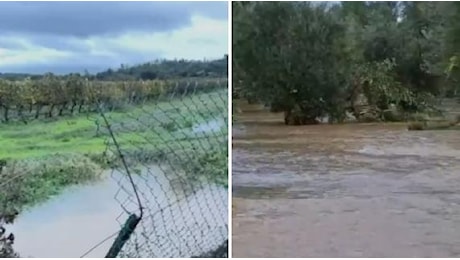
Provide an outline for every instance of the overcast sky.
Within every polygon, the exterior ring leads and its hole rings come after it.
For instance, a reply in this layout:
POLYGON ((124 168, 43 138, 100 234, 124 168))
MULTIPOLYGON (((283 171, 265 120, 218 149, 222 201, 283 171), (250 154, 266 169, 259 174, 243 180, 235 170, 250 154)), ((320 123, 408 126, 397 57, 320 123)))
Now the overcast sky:
POLYGON ((132 65, 163 58, 206 59, 222 58, 228 51, 228 26, 227 1, 223 2, 0 2, 0 72, 15 72, 42 73, 50 71, 56 73, 82 72, 85 68, 92 72, 102 71, 110 67, 117 68, 122 64, 132 65))

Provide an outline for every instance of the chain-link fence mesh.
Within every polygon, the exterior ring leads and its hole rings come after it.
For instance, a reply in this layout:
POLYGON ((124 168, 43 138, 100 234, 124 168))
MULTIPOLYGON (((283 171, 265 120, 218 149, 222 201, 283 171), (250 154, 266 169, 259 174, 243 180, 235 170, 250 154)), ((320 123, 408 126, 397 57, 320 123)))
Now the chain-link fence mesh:
POLYGON ((47 255, 54 257, 100 256, 153 257, 227 257, 228 222, 227 193, 227 147, 227 79, 165 80, 137 81, 99 81, 78 77, 62 78, 48 76, 40 80, 0 81, 0 126, 1 144, 4 149, 0 149, 0 255, 14 255, 13 248, 23 256, 41 257, 47 255), (125 223, 130 218, 129 224, 135 223, 142 209, 143 214, 133 233, 126 232, 125 223), (59 248, 48 248, 47 241, 37 240, 37 236, 52 236, 59 248), (114 245, 108 254, 110 244, 114 245))
POLYGON ((154 99, 144 99, 133 94, 136 106, 125 111, 108 112, 111 108, 104 102, 100 103, 101 116, 94 119, 98 126, 98 132, 104 135, 113 134, 113 138, 108 139, 107 148, 103 158, 113 168, 111 176, 118 184, 119 188, 115 198, 121 207, 117 220, 122 230, 127 219, 134 214, 143 216, 135 229, 117 255, 123 257, 227 257, 228 224, 228 189, 227 185, 228 131, 227 80, 189 81, 176 81, 160 91, 154 99), (126 161, 119 160, 123 157, 126 161))

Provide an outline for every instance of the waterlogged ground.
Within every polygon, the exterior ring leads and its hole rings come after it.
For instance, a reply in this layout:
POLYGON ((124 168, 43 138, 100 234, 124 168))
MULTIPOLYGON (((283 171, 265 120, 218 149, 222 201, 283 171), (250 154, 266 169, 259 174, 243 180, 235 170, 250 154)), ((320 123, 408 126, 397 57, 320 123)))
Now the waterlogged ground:
MULTIPOLYGON (((132 171, 136 173, 135 179, 145 211, 144 216, 135 233, 123 249, 126 257, 187 257, 199 255, 215 249, 228 239, 228 189, 210 182, 199 183, 181 179, 176 172, 161 167, 133 167, 132 171)), ((137 213, 136 200, 126 175, 119 172, 110 173, 106 172, 102 180, 91 185, 66 187, 64 192, 45 202, 22 211, 13 224, 7 226, 7 230, 15 235, 14 249, 23 257, 79 257, 99 242, 103 242, 85 256, 90 257, 104 257, 120 228, 129 216, 124 210, 137 213)), ((212 93, 195 95, 172 101, 133 108, 128 112, 114 112, 106 114, 119 143, 123 150, 129 153, 145 156, 141 161, 157 160, 155 152, 160 150, 171 155, 178 155, 176 159, 183 158, 192 147, 195 154, 187 156, 191 165, 211 147, 217 147, 227 140, 226 103, 226 91, 220 90, 212 93)), ((18 123, 0 125, 0 144, 4 149, 0 151, 0 159, 5 158, 40 160, 42 156, 50 156, 58 151, 64 154, 68 151, 85 154, 99 154, 107 149, 107 131, 102 125, 98 131, 95 126, 101 119, 94 115, 69 117, 65 120, 31 122, 26 128, 18 123)), ((43 185, 44 191, 36 187, 24 187, 36 194, 39 189, 42 193, 41 202, 50 196, 58 184, 50 180, 43 185)), ((226 177, 216 176, 219 182, 226 183, 226 177)), ((210 169, 216 161, 206 164, 210 169)))
POLYGON ((233 257, 460 257, 460 131, 406 131, 406 124, 352 124, 344 125, 284 126, 280 115, 263 112, 249 111, 239 115, 233 127, 233 257))
MULTIPOLYGON (((219 90, 209 93, 202 93, 168 101, 147 103, 137 107, 127 107, 125 111, 119 111, 109 112, 105 114, 122 147, 136 150, 140 147, 157 146, 163 147, 164 143, 173 140, 179 145, 186 145, 191 142, 186 137, 196 137, 198 131, 205 135, 207 131, 202 130, 220 128, 222 125, 221 121, 226 122, 227 112, 227 95, 226 90, 219 90), (186 132, 176 131, 186 129, 186 132)), ((97 114, 67 116, 59 119, 46 119, 34 120, 25 125, 21 122, 14 122, 0 125, 0 159, 24 159, 35 158, 55 154, 56 152, 65 153, 99 154, 106 150, 108 133, 101 117, 97 114)))
MULTIPOLYGON (((134 179, 140 190, 142 203, 145 208, 145 215, 130 243, 125 246, 125 252, 134 257, 188 257, 217 248, 227 237, 227 189, 213 184, 185 185, 172 176, 166 176, 162 168, 151 166, 140 171, 139 175, 135 175, 134 179), (137 243, 139 249, 134 248, 137 243)), ((124 212, 121 205, 130 211, 136 212, 136 204, 125 174, 116 171, 106 173, 103 180, 92 185, 71 187, 62 194, 41 205, 32 208, 20 214, 13 224, 6 228, 16 236, 14 248, 23 257, 75 257, 79 257, 103 240, 118 231, 128 216, 124 212)), ((116 237, 111 237, 85 256, 87 257, 104 257, 116 237)))

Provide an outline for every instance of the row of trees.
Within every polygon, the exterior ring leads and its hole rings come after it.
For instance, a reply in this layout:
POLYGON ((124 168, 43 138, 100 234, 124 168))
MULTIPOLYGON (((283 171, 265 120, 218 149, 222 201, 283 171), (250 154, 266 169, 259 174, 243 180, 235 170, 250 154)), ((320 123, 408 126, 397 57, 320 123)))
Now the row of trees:
MULTIPOLYGON (((108 69, 93 75, 88 73, 84 73, 86 78, 93 80, 94 79, 108 81, 131 80, 152 80, 157 79, 162 80, 169 79, 192 78, 222 78, 227 77, 228 67, 228 55, 225 55, 223 58, 214 60, 205 60, 201 61, 197 60, 160 60, 132 66, 122 65, 117 69, 108 69)), ((22 80, 29 77, 33 79, 41 79, 45 75, 30 75, 22 73, 0 73, 0 78, 11 80, 22 80)), ((68 77, 68 75, 62 77, 68 77)))
POLYGON ((227 88, 227 79, 196 79, 129 81, 107 81, 91 80, 74 74, 64 78, 55 76, 51 74, 46 74, 40 79, 33 80, 29 78, 21 81, 0 80, 0 108, 2 112, 2 121, 7 122, 13 118, 25 121, 30 118, 39 118, 42 114, 46 117, 61 116, 65 114, 70 114, 94 111, 99 104, 103 104, 107 109, 112 110, 123 107, 128 104, 135 104, 159 99, 163 96, 181 96, 199 92, 210 91, 220 88, 227 88))
POLYGON ((325 116, 339 121, 344 119, 346 111, 350 110, 360 117, 360 111, 356 109, 358 97, 364 96, 367 104, 382 112, 394 105, 404 111, 424 110, 437 96, 456 95, 460 88, 460 22, 460 2, 346 2, 321 4, 308 2, 233 2, 233 98, 241 97, 270 105, 274 111, 285 111, 286 123, 303 124, 317 122, 317 118, 325 116))
POLYGON ((228 55, 226 55, 221 59, 205 61, 183 60, 185 59, 177 60, 159 60, 134 66, 121 65, 120 69, 114 70, 110 69, 106 71, 96 74, 94 78, 101 80, 129 80, 138 79, 145 80, 162 79, 185 78, 204 78, 202 77, 211 78, 218 78, 227 77, 228 71, 228 55))

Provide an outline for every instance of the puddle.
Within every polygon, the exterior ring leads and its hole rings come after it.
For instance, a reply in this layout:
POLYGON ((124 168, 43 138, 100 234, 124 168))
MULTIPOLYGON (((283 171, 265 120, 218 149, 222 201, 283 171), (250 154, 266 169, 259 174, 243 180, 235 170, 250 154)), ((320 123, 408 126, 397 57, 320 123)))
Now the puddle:
POLYGON ((192 130, 193 133, 209 133, 216 132, 220 131, 223 127, 226 127, 226 123, 224 120, 220 119, 215 119, 204 123, 202 123, 193 127, 192 130))
MULTIPOLYGON (((36 206, 20 214, 13 225, 8 226, 8 230, 14 233, 16 238, 14 248, 23 257, 63 258, 80 257, 89 249, 120 229, 120 225, 124 223, 128 216, 123 210, 120 204, 124 205, 128 210, 134 210, 136 206, 133 198, 123 191, 119 192, 119 182, 130 192, 127 177, 119 172, 106 173, 107 178, 95 184, 70 188, 62 194, 41 205, 36 206)), ((141 193, 141 200, 145 208, 145 216, 139 225, 131 239, 125 247, 126 252, 135 257, 188 257, 214 249, 227 238, 227 189, 209 184, 194 187, 193 192, 178 191, 177 185, 171 186, 165 175, 157 168, 153 167, 149 170, 143 169, 140 175, 135 175, 134 179, 141 193), (134 250, 135 246, 134 241, 141 248, 134 250)), ((104 257, 113 242, 114 237, 100 245, 85 257, 104 257)))

